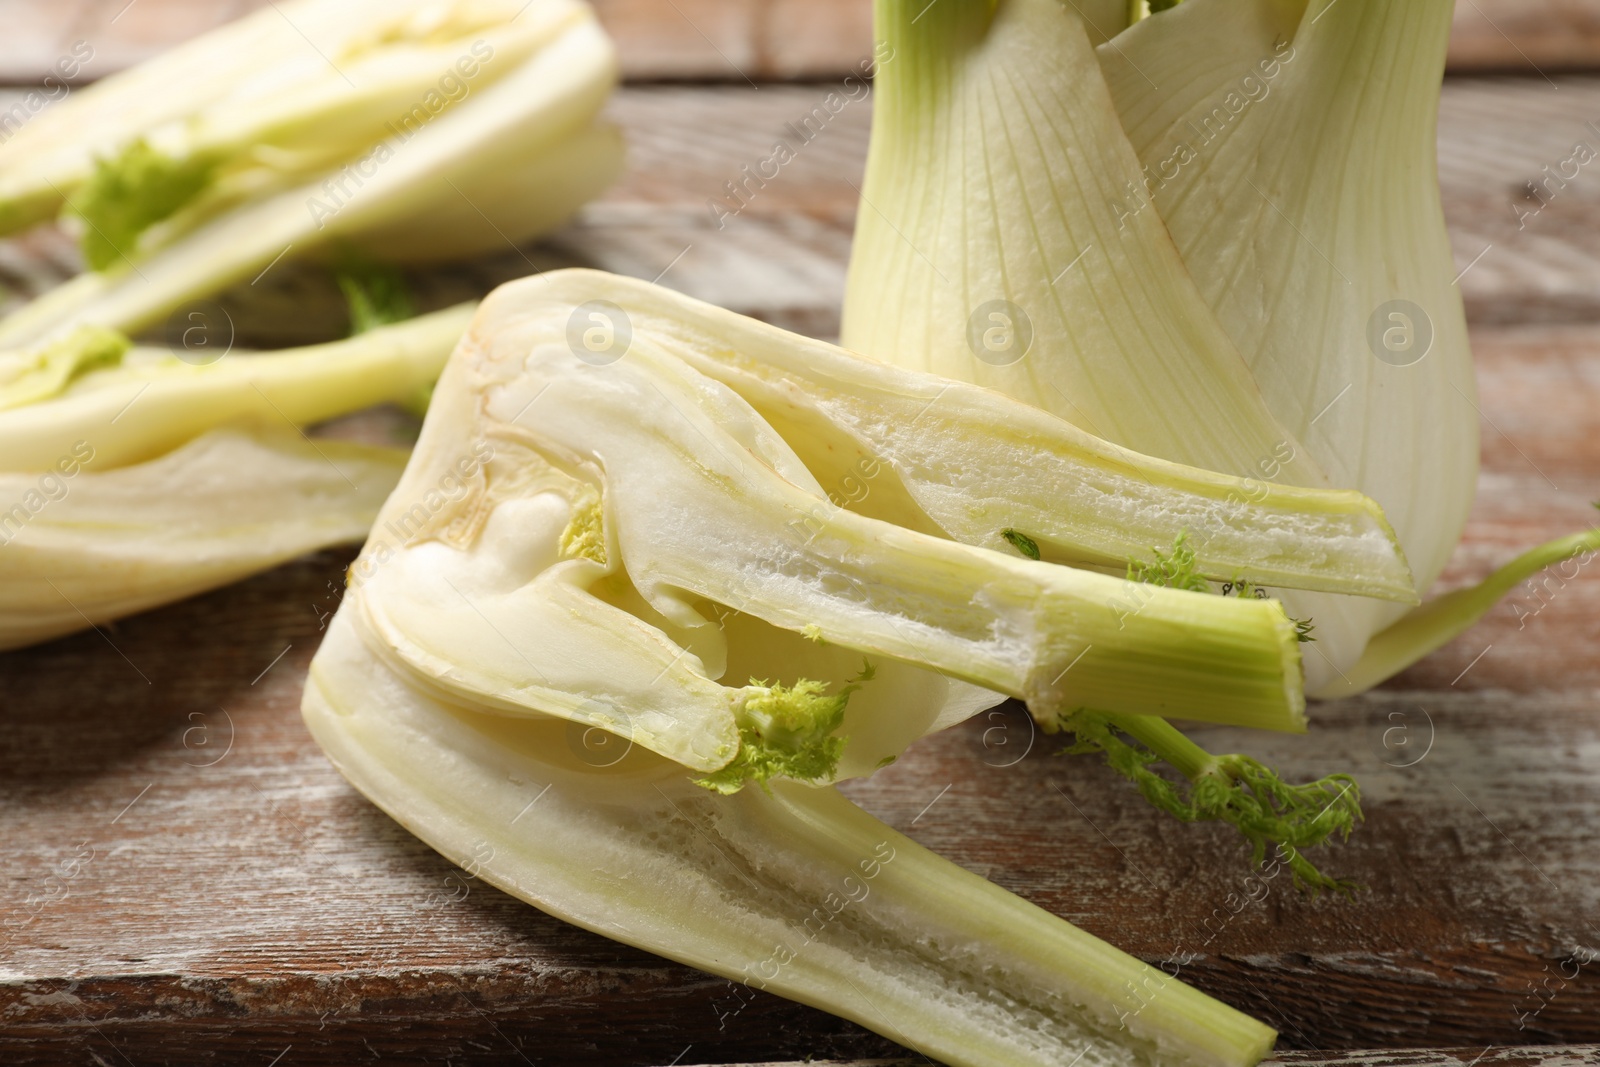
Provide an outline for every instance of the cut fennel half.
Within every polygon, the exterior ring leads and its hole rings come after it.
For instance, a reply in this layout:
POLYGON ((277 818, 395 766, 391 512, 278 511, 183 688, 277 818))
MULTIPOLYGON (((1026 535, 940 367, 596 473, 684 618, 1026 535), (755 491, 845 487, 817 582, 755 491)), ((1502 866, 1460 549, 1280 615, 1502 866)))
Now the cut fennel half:
POLYGON ((69 203, 78 203, 112 235, 97 205, 82 205, 86 189, 110 179, 123 195, 122 210, 151 215, 149 202, 187 191, 157 222, 198 199, 221 200, 330 171, 398 132, 414 132, 503 77, 584 17, 584 7, 569 0, 444 0, 284 0, 72 92, 0 144, 0 232, 9 233, 52 218, 69 203))
POLYGON ((474 305, 465 304, 371 331, 343 341, 266 353, 232 351, 209 363, 190 363, 165 349, 134 347, 108 365, 103 364, 62 382, 54 397, 0 411, 0 471, 45 472, 83 440, 95 449, 94 471, 102 471, 159 457, 211 428, 242 422, 280 428, 308 425, 386 402, 402 402, 433 383, 474 314, 474 305))
POLYGON ((310 729, 339 770, 373 802, 446 857, 473 862, 479 877, 559 918, 645 950, 832 1012, 957 1067, 1207 1065, 1246 1067, 1268 1054, 1275 1036, 1270 1029, 929 852, 865 814, 833 790, 780 783, 723 797, 698 788, 680 768, 636 746, 608 767, 576 755, 567 724, 541 717, 514 719, 431 698, 373 653, 359 632, 360 617, 345 608, 336 616, 312 666, 302 708, 310 729))
POLYGON ((85 442, 49 473, 0 473, 0 498, 17 504, 0 514, 0 650, 36 643, 216 588, 318 549, 361 540, 401 474, 406 452, 324 440, 312 444, 287 427, 275 431, 214 430, 157 459, 100 472, 95 449, 85 442))
MULTIPOLYGON (((810 679, 840 687, 860 681, 861 656, 933 670, 981 688, 1024 698, 1043 716, 1084 704, 1134 714, 1173 713, 1278 729, 1301 729, 1296 630, 1275 602, 1233 600, 1149 586, 954 543, 835 507, 787 443, 741 397, 667 351, 641 328, 614 357, 601 360, 573 339, 574 304, 549 297, 574 280, 626 299, 602 274, 544 276, 503 287, 489 298, 442 377, 412 461, 354 569, 346 610, 359 612, 385 660, 430 691, 504 712, 553 715, 624 733, 695 770, 714 771, 735 757, 735 724, 752 693, 711 684, 732 670, 736 678, 790 678, 797 644, 854 652, 810 679), (439 493, 466 456, 484 456, 461 492, 439 493)), ((880 761, 945 719, 933 712, 885 710, 882 738, 851 749, 880 761)))
POLYGON ((473 313, 470 304, 376 329, 344 341, 271 353, 223 352, 213 363, 193 364, 164 349, 131 347, 110 331, 84 327, 58 344, 79 343, 90 354, 43 363, 0 360, 0 373, 13 372, 0 389, 0 408, 14 386, 23 405, 0 411, 0 476, 11 508, 0 514, 0 567, 6 578, 0 598, 0 645, 11 647, 44 640, 227 584, 315 549, 362 539, 404 465, 405 451, 309 440, 299 428, 387 401, 403 402, 431 386, 473 313))
MULTIPOLYGON (((355 162, 305 171, 306 153, 255 145, 241 157, 239 181, 202 186, 190 203, 142 230, 134 247, 117 240, 114 260, 49 292, 0 322, 0 347, 17 348, 49 341, 78 325, 91 324, 132 332, 149 327, 184 302, 258 276, 281 258, 349 251, 392 261, 439 258, 503 247, 554 226, 612 181, 622 164, 620 138, 594 119, 616 81, 615 51, 586 5, 570 0, 536 0, 525 17, 539 28, 522 58, 507 44, 505 70, 423 123, 408 122, 409 110, 396 107, 361 118, 380 131, 355 162)), ((436 81, 447 73, 429 58, 436 49, 408 44, 401 25, 395 39, 351 43, 374 87, 393 77, 436 81)), ((130 194, 187 176, 189 147, 161 139, 159 126, 148 132, 160 143, 133 150, 134 188, 99 199, 135 210, 130 194)), ((387 107, 381 94, 376 104, 341 80, 316 79, 308 98, 321 109, 387 107)), ((93 139, 80 143, 70 125, 50 133, 72 159, 122 150, 93 139)), ((455 17, 469 28, 492 8, 496 19, 513 20, 520 5, 496 2, 489 7, 461 5, 455 17)), ((180 143, 194 132, 187 112, 165 117, 180 143)), ((259 78, 293 77, 300 68, 265 67, 259 78)), ((422 11, 448 15, 452 5, 430 4, 422 11)), ((152 64, 190 62, 188 52, 152 64)), ((252 84, 251 91, 273 99, 270 88, 252 84)), ((165 70, 133 80, 177 77, 165 70)), ((49 113, 27 129, 55 120, 49 113)), ((99 115, 96 97, 86 107, 99 115)))

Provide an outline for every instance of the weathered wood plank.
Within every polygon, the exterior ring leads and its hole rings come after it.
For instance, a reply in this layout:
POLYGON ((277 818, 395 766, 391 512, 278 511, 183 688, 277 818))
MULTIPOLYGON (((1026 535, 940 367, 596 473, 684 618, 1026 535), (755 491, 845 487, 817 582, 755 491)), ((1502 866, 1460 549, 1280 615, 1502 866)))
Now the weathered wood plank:
MULTIPOLYGON (((625 76, 631 80, 681 79, 736 82, 812 78, 837 78, 852 70, 871 52, 871 0, 592 0, 603 22, 618 44, 625 76)), ((95 53, 80 76, 91 79, 105 76, 260 7, 268 0, 74 0, 49 5, 25 0, 0 0, 0 11, 9 32, 0 57, 0 83, 36 84, 79 39, 90 43, 95 53)), ((1534 75, 1600 67, 1600 0, 1466 0, 1458 5, 1448 63, 1455 71, 1492 70, 1534 75)))
MULTIPOLYGON (((293 1046, 305 1057, 445 1055, 455 1062, 493 1062, 513 1045, 544 1062, 667 1063, 691 1045, 701 1059, 892 1053, 885 1042, 817 1013, 748 992, 563 926, 461 876, 347 788, 307 737, 295 711, 306 665, 350 554, 328 552, 205 598, 0 659, 0 785, 9 854, 0 888, 0 1050, 10 1063, 47 1062, 117 1049, 135 1062, 218 1063, 293 1046)), ((1300 779, 1352 770, 1364 784, 1368 822, 1328 863, 1371 888, 1356 901, 1302 899, 1276 881, 1260 901, 1236 842, 1225 832, 1166 821, 1093 760, 1060 760, 1012 709, 923 742, 898 764, 848 790, 871 811, 955 860, 1154 963, 1195 952, 1183 977, 1281 1027, 1286 1048, 1476 1045, 1599 1040, 1600 858, 1593 846, 1600 791, 1591 769, 1600 745, 1600 582, 1583 572, 1522 630, 1506 610, 1383 692, 1315 709, 1312 738, 1250 736, 1216 727, 1195 731, 1205 745, 1244 748, 1300 779)), ((1568 327, 1478 334, 1484 413, 1514 444, 1486 449, 1485 491, 1450 580, 1475 578, 1523 544, 1571 529, 1600 469, 1600 334, 1568 327), (1552 392, 1580 398, 1557 419, 1540 415, 1552 392)))
MULTIPOLYGON (((741 82, 843 75, 871 53, 871 6, 869 0, 629 0, 593 0, 599 17, 618 44, 625 76, 631 79, 679 79, 741 82)), ((90 80, 108 75, 268 4, 268 0, 72 0, 59 4, 42 4, 28 0, 0 0, 0 14, 9 29, 6 44, 0 51, 0 83, 37 84, 76 41, 86 41, 95 53, 79 77, 90 80)))
POLYGON ((1593 320, 1600 300, 1600 178, 1591 164, 1578 164, 1573 158, 1589 158, 1578 145, 1600 154, 1600 81, 1586 76, 1557 76, 1552 83, 1538 78, 1463 78, 1449 80, 1441 103, 1439 148, 1440 178, 1463 294, 1474 322, 1593 320))
MULTIPOLYGON (((1457 1049, 1433 1049, 1404 1051, 1376 1050, 1330 1053, 1309 1052, 1291 1053, 1265 1061, 1263 1067, 1293 1064, 1297 1067, 1459 1067, 1471 1063, 1486 1067, 1576 1067, 1600 1063, 1600 1046, 1590 1045, 1536 1046, 1479 1050, 1457 1049)), ((922 1061, 907 1059, 877 1059, 844 1061, 805 1061, 806 1067, 909 1067, 922 1061)), ((745 1067, 804 1067, 800 1062, 752 1064, 745 1067)))
POLYGON ((1456 71, 1495 70, 1534 75, 1572 69, 1593 69, 1600 60, 1600 5, 1590 0, 1463 0, 1457 4, 1449 55, 1449 66, 1456 71))
POLYGON ((871 0, 596 0, 595 7, 604 25, 617 42, 626 77, 632 80, 673 79, 759 82, 765 79, 833 78, 855 70, 872 52, 871 0))
POLYGON ((1277 1062, 1308 1067, 1463 1067, 1474 1064, 1484 1067, 1530 1067, 1579 1067, 1600 1062, 1600 1046, 1590 1045, 1530 1046, 1512 1048, 1419 1050, 1412 1052, 1378 1050, 1337 1053, 1306 1052, 1284 1054, 1277 1062))
MULTIPOLYGON (((395 1058, 633 1064, 895 1054, 891 1045, 854 1027, 572 930, 462 876, 351 792, 312 745, 295 712, 305 670, 351 554, 334 551, 299 562, 229 590, 0 660, 0 832, 9 849, 0 878, 0 1061, 13 1062, 229 1063, 291 1051, 283 1064, 395 1058)), ((1254 737, 1215 728, 1196 732, 1206 745, 1244 747, 1302 779, 1349 769, 1364 783, 1369 821, 1328 865, 1371 887, 1358 901, 1302 901, 1275 880, 1261 902, 1233 913, 1229 902, 1253 888, 1236 844, 1225 832, 1166 822, 1093 761, 1058 759, 1013 708, 928 741, 851 794, 876 814, 954 859, 1155 963, 1193 950, 1185 978, 1283 1028, 1285 1048, 1470 1046, 1471 1052, 1283 1059, 1288 1062, 1469 1064, 1484 1046, 1600 1040, 1600 860, 1592 837, 1599 818, 1600 588, 1591 566, 1497 610, 1481 626, 1375 695, 1315 709, 1311 738, 1254 737)), ((586 263, 640 275, 820 336, 833 333, 869 111, 853 102, 724 227, 707 204, 821 98, 821 86, 625 89, 612 111, 631 133, 631 174, 543 246, 414 277, 427 303, 445 303, 536 267, 586 263)), ((1568 78, 1560 86, 1486 79, 1449 85, 1441 127, 1442 181, 1463 267, 1489 233, 1506 239, 1461 278, 1474 319, 1598 318, 1585 215, 1587 171, 1526 226, 1542 245, 1492 229, 1514 178, 1568 137, 1561 126, 1600 106, 1600 80, 1568 78)), ((1485 458, 1480 499, 1445 586, 1477 579, 1520 548, 1592 521, 1586 501, 1600 495, 1600 330, 1589 324, 1477 328, 1485 458)), ((316 271, 274 273, 239 314, 263 340, 306 340, 338 330, 339 306, 316 271)), ((71 249, 49 231, 0 245, 0 279, 25 294, 71 270, 71 249)), ((1495 1048, 1481 1063, 1538 1062, 1495 1048)), ((1551 1062, 1596 1062, 1583 1048, 1551 1062)))

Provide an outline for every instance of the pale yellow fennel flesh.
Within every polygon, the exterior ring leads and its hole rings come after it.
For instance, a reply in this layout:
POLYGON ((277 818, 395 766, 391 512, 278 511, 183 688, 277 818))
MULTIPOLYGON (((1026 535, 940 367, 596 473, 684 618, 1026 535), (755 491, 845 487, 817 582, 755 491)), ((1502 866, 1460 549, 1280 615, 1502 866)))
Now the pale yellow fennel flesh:
POLYGON ((918 534, 835 508, 789 445, 738 395, 674 354, 641 322, 616 358, 569 341, 573 283, 619 306, 629 293, 594 274, 530 279, 492 294, 444 374, 407 473, 378 520, 311 671, 303 706, 308 725, 340 770, 375 802, 447 857, 473 858, 481 877, 555 915, 639 947, 836 1012, 950 1064, 1253 1064, 1271 1048, 1273 1032, 908 842, 828 789, 780 781, 722 796, 695 784, 706 770, 735 757, 743 708, 766 687, 742 678, 819 666, 839 677, 865 653, 877 672, 852 699, 840 733, 872 756, 910 740, 896 719, 927 728, 930 704, 962 699, 955 685, 915 665, 941 659, 952 675, 1027 689, 1029 662, 1050 662, 1034 701, 1051 701, 1063 673, 1095 686, 1091 651, 1066 646, 1065 611, 1138 655, 1147 674, 1213 668, 1227 633, 1254 644, 1268 626, 1263 660, 1295 646, 1277 605, 1158 590, 1122 631, 1093 594, 1121 592, 1127 583, 918 534), (918 697, 872 695, 923 678, 918 697), (481 460, 464 482, 462 460, 481 460))

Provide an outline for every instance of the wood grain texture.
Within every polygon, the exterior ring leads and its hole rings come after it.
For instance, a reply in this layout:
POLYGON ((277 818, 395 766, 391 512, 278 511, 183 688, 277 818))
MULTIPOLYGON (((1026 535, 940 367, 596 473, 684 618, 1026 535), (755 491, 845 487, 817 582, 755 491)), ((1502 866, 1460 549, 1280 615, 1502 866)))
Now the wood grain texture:
POLYGON ((1497 70, 1538 76, 1561 70, 1593 69, 1600 58, 1600 4, 1590 0, 1461 0, 1457 3, 1448 63, 1454 70, 1497 70))
POLYGON ((1557 76, 1549 81, 1538 78, 1457 78, 1449 80, 1441 102, 1439 148, 1440 179, 1463 293, 1474 322, 1590 321, 1600 309, 1600 171, 1595 164, 1576 164, 1580 147, 1600 152, 1600 81, 1588 76, 1557 76))
MULTIPOLYGON (((1430 1049, 1395 1051, 1368 1050, 1345 1053, 1290 1053, 1264 1062, 1263 1067, 1290 1065, 1297 1067, 1465 1067, 1470 1063, 1482 1067, 1574 1067, 1600 1063, 1600 1046, 1589 1045, 1486 1049, 1430 1049)), ((843 1061, 806 1061, 807 1067, 908 1067, 925 1061, 906 1059, 875 1059, 843 1061)), ((747 1065, 747 1067, 804 1067, 800 1062, 773 1063, 747 1065)))
MULTIPOLYGON (((297 718, 298 693, 325 614, 335 606, 347 552, 317 555, 228 590, 0 660, 0 792, 8 853, 0 896, 0 1059, 15 1063, 90 1062, 225 1063, 294 1047, 291 1063, 431 1055, 437 1061, 570 1063, 667 1064, 690 1046, 705 1063, 782 1056, 892 1053, 887 1044, 848 1025, 572 930, 466 877, 353 794, 320 755, 297 718)), ((1195 731, 1206 746, 1247 749, 1299 779, 1352 770, 1364 785, 1369 822, 1329 863, 1371 887, 1357 902, 1304 900, 1276 883, 1261 904, 1233 910, 1253 885, 1236 841, 1222 831, 1167 822, 1093 761, 1060 759, 1012 708, 919 744, 901 763, 848 790, 879 817, 971 869, 1155 963, 1196 952, 1183 977, 1281 1027, 1288 1048, 1600 1041, 1599 931, 1600 859, 1593 846, 1600 791, 1592 766, 1600 747, 1600 581, 1583 572, 1523 626, 1509 607, 1378 694, 1316 708, 1311 738, 1251 736, 1217 727, 1195 731)), ((1498 448, 1488 423, 1484 492, 1447 582, 1474 580, 1525 543, 1572 529, 1600 485, 1600 332, 1568 325, 1477 333, 1485 417, 1511 436, 1498 448), (1543 416, 1551 393, 1577 397, 1575 415, 1543 416)))
MULTIPOLYGON (((776 79, 828 77, 846 73, 871 52, 871 0, 591 0, 600 18, 618 45, 625 77, 635 80, 671 79, 752 82, 776 79)), ((0 0, 0 19, 9 31, 0 51, 0 83, 36 85, 76 41, 86 41, 95 51, 78 80, 91 80, 108 75, 268 4, 268 0, 69 0, 50 4, 29 0, 0 0)))
POLYGON ((1394 1051, 1361 1051, 1346 1053, 1292 1053, 1281 1056, 1278 1063, 1323 1067, 1465 1067, 1474 1063, 1482 1067, 1522 1067, 1526 1065, 1543 1065, 1547 1067, 1579 1067, 1600 1062, 1600 1045, 1509 1048, 1416 1050, 1410 1052, 1394 1051))
MULTIPOLYGON (((871 0, 590 0, 619 47, 624 73, 631 80, 669 80, 759 82, 764 80, 838 78, 871 53, 871 0)), ((267 4, 267 0, 97 0, 0 0, 0 21, 8 32, 0 53, 0 83, 37 84, 77 40, 89 42, 96 54, 79 77, 100 78, 267 4)), ((1600 0, 1460 0, 1448 60, 1459 71, 1503 71, 1532 75, 1600 67, 1600 0)))
MULTIPOLYGON (((897 1055, 892 1045, 851 1025, 582 933, 481 885, 410 837, 346 786, 308 738, 296 711, 306 668, 352 552, 323 552, 219 593, 0 659, 0 1062, 161 1064, 426 1062, 651 1065, 897 1055)), ((1229 833, 1166 821, 1093 760, 1060 758, 1013 707, 929 740, 850 794, 881 818, 958 862, 1154 963, 1193 952, 1183 977, 1281 1028, 1286 1062, 1394 1065, 1597 1063, 1594 1047, 1521 1051, 1514 1046, 1600 1042, 1600 775, 1600 583, 1592 565, 1503 606, 1461 639, 1367 698, 1314 707, 1309 739, 1197 729, 1202 744, 1244 748, 1300 779, 1351 770, 1364 784, 1368 822, 1326 864, 1370 887, 1357 901, 1303 899, 1275 880, 1260 903, 1237 908, 1253 877, 1229 833), (1333 1049, 1459 1049, 1328 1056, 1333 1049)), ((1462 267, 1490 236, 1502 239, 1460 281, 1474 319, 1485 453, 1478 505, 1442 589, 1477 579, 1524 547, 1593 521, 1586 502, 1600 496, 1600 310, 1586 172, 1522 231, 1504 232, 1509 183, 1572 136, 1563 124, 1600 111, 1600 80, 1453 81, 1441 119, 1441 181, 1462 267)), ((630 88, 612 106, 631 139, 631 172, 573 224, 539 246, 412 276, 426 304, 450 302, 537 267, 582 263, 642 276, 815 335, 833 334, 870 112, 851 103, 734 217, 721 218, 707 205, 821 99, 821 86, 630 88)), ((248 339, 276 342, 337 333, 343 313, 320 272, 283 268, 231 303, 248 339)), ((75 260, 59 233, 0 243, 0 278, 21 296, 59 280, 75 260)), ((406 432, 392 417, 343 428, 359 436, 406 432)))

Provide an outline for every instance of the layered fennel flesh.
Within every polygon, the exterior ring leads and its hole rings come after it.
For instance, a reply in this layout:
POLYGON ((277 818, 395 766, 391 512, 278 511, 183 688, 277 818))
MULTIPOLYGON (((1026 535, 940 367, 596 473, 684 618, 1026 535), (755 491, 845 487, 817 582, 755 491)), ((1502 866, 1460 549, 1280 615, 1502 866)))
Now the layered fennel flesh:
MULTIPOLYGON (((429 684, 455 686, 547 714, 576 716, 579 703, 550 682, 584 661, 582 626, 545 636, 553 597, 606 600, 584 623, 608 617, 614 641, 662 661, 640 672, 645 681, 694 654, 714 679, 723 672, 727 634, 710 616, 724 608, 825 645, 930 668, 970 684, 1026 699, 1042 717, 1083 705, 1134 714, 1173 714, 1281 729, 1300 729, 1297 632, 1274 601, 1232 600, 1166 589, 968 546, 843 509, 830 501, 800 456, 745 398, 673 353, 698 351, 701 366, 726 367, 736 349, 747 364, 803 365, 802 355, 766 356, 767 351, 808 344, 777 331, 740 331, 685 298, 593 272, 557 272, 504 287, 488 300, 436 392, 420 448, 365 557, 394 556, 367 579, 360 564, 352 574, 356 600, 396 654, 429 684), (480 538, 498 509, 529 509, 526 524, 560 500, 574 513, 552 533, 555 555, 520 558, 519 537, 491 545, 480 538), (626 348, 599 359, 574 341, 573 322, 599 301, 628 320, 626 348), (430 489, 466 455, 489 453, 463 497, 438 511, 424 505, 430 489), (613 590, 620 560, 630 580, 613 590)), ((1358 499, 1336 498, 1329 545, 1339 546, 1346 517, 1381 527, 1358 499)), ((1308 494, 1274 504, 1316 522, 1319 497, 1308 494)), ((712 769, 729 730, 726 720, 699 757, 712 769)), ((1167 481, 1199 475, 1166 465, 1155 474, 1167 481)), ((966 405, 1008 402, 977 389, 966 405)), ((639 693, 606 696, 620 708, 639 693)), ((836 352, 842 363, 876 366, 836 352)))
POLYGON ((954 1066, 1252 1064, 1268 1054, 1275 1036, 1272 1030, 926 850, 861 811, 833 790, 782 782, 721 796, 694 785, 684 768, 634 745, 622 758, 590 756, 575 725, 544 717, 510 718, 457 700, 435 700, 373 652, 359 615, 345 608, 335 618, 312 666, 303 709, 310 730, 341 772, 376 804, 443 855, 474 864, 479 877, 565 921, 706 971, 827 1010, 954 1066))
POLYGON ((67 337, 48 358, 0 357, 0 486, 11 505, 0 518, 0 648, 33 644, 225 585, 317 549, 363 540, 406 463, 405 449, 367 447, 307 436, 303 427, 386 402, 401 404, 431 386, 473 313, 470 305, 422 316, 338 342, 270 353, 229 352, 212 362, 190 363, 168 350, 133 345, 110 331, 91 329, 67 337))
MULTIPOLYGON (((441 379, 411 463, 350 574, 350 586, 312 669, 303 708, 315 736, 357 788, 446 856, 479 856, 481 877, 560 917, 654 952, 830 1010, 949 1063, 1253 1064, 1271 1047, 1273 1032, 912 844, 852 806, 825 783, 843 774, 868 773, 921 734, 986 705, 976 686, 1023 696, 1042 714, 1090 701, 1145 715, 1208 688, 1227 695, 1213 710, 1237 718, 1254 706, 1281 723, 1291 709, 1295 630, 1275 603, 1142 586, 1143 607, 1119 615, 1114 599, 1138 584, 896 527, 834 506, 799 455, 753 404, 696 365, 728 367, 731 354, 706 351, 718 325, 684 299, 589 272, 564 272, 504 286, 486 301, 441 379), (631 313, 622 351, 575 342, 568 326, 598 300, 631 313), (815 769, 843 753, 813 784, 760 774, 777 759, 815 769)), ((764 362, 763 347, 797 343, 773 331, 760 345, 730 331, 741 358, 764 362)))
POLYGON ((357 255, 389 262, 434 261, 478 253, 530 238, 557 225, 616 177, 623 159, 619 135, 596 117, 617 79, 615 50, 587 5, 577 0, 459 0, 332 4, 304 0, 263 11, 75 95, 30 124, 0 154, 13 160, 0 183, 0 228, 21 228, 67 202, 65 220, 82 233, 88 271, 0 320, 0 348, 35 348, 85 324, 132 332, 147 328, 186 302, 257 277, 282 259, 357 255), (216 59, 242 52, 252 56, 237 73, 216 59), (330 56, 341 56, 348 70, 330 69, 330 56), (284 33, 288 21, 299 18, 301 31, 284 33))

